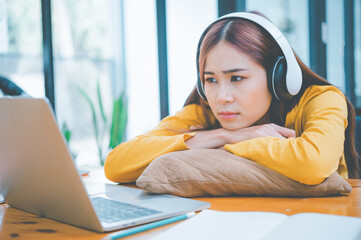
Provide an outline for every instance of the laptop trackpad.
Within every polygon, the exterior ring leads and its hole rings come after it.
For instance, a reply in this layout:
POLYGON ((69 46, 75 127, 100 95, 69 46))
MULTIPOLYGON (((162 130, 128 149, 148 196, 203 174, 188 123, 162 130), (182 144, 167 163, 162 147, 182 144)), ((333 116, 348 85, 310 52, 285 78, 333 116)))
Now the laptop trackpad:
POLYGON ((115 191, 119 191, 119 187, 117 184, 103 183, 85 183, 85 187, 87 191, 88 195, 93 196, 104 193, 109 192, 115 191))

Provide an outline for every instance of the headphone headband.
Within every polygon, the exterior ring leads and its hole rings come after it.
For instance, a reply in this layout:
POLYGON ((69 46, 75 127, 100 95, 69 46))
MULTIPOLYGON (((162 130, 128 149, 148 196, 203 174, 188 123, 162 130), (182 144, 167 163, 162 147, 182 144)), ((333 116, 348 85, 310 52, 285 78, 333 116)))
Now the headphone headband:
MULTIPOLYGON (((302 72, 291 47, 286 39, 282 33, 275 25, 265 18, 256 14, 245 12, 238 12, 225 15, 219 18, 215 21, 211 23, 203 33, 198 44, 197 55, 197 69, 199 75, 199 61, 200 49, 204 38, 208 31, 215 23, 224 19, 228 19, 235 18, 248 20, 255 23, 267 31, 275 40, 279 46, 284 56, 285 60, 287 64, 286 70, 285 83, 288 93, 293 96, 297 94, 300 90, 302 85, 302 72)), ((197 84, 197 88, 200 95, 205 99, 204 88, 199 76, 197 84)), ((277 94, 275 94, 277 97, 278 98, 277 94)))

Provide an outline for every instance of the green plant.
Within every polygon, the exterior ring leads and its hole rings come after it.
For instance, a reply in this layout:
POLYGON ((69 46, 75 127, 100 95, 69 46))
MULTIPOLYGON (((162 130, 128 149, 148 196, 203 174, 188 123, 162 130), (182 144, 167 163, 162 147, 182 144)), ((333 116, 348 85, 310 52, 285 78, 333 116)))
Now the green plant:
POLYGON ((67 144, 69 145, 69 144, 71 137, 71 132, 68 127, 66 123, 65 122, 62 124, 62 128, 61 130, 63 134, 67 144))
POLYGON ((122 142, 125 132, 126 125, 127 121, 127 106, 125 92, 123 91, 118 98, 113 99, 113 103, 112 120, 110 124, 104 110, 102 98, 101 93, 99 79, 97 82, 97 98, 99 107, 97 112, 95 106, 92 100, 83 88, 78 87, 78 89, 81 94, 85 99, 91 108, 92 118, 93 127, 97 145, 98 154, 100 161, 102 167, 105 159, 104 152, 114 148, 122 142), (108 149, 103 149, 105 145, 108 149), (100 118, 101 122, 98 121, 100 118), (106 143, 109 141, 109 144, 106 143))
POLYGON ((64 122, 62 125, 61 131, 66 141, 67 146, 74 161, 76 159, 76 155, 72 150, 71 152, 70 146, 70 142, 72 134, 68 127, 66 123, 64 122))
POLYGON ((114 148, 122 142, 125 133, 127 120, 127 105, 125 99, 125 92, 123 91, 119 97, 119 98, 113 100, 113 109, 112 122, 110 131, 110 135, 109 148, 113 149, 114 148))

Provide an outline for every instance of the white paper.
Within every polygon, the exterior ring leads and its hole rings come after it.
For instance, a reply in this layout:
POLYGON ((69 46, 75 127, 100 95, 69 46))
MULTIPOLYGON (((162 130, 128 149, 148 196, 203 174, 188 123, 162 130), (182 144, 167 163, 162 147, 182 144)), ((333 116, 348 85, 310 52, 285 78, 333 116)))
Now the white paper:
POLYGON ((224 212, 209 210, 203 210, 203 211, 190 219, 182 222, 151 239, 154 240, 182 240, 186 239, 188 240, 192 239, 203 240, 201 239, 210 240, 216 240, 225 239, 229 240, 236 239, 259 239, 263 237, 279 224, 287 219, 287 215, 279 213, 261 212, 224 212))
POLYGON ((327 214, 311 213, 299 213, 291 216, 285 221, 269 233, 264 239, 271 240, 287 239, 298 240, 318 240, 322 239, 333 240, 345 239, 350 240, 361 240, 361 218, 341 216, 327 214))

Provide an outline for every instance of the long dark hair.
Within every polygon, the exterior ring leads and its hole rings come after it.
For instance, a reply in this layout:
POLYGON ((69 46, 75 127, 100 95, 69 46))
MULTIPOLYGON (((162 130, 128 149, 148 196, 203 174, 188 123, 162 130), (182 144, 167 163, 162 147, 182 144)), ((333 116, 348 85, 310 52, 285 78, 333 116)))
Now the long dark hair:
MULTIPOLYGON (((255 24, 249 21, 241 19, 225 19, 214 23, 205 36, 202 43, 199 56, 199 74, 204 84, 203 74, 207 55, 216 44, 222 40, 227 42, 236 47, 239 51, 248 55, 257 63, 265 68, 266 72, 270 71, 274 60, 278 56, 284 55, 276 42, 267 31, 255 24)), ((305 90, 312 85, 332 85, 307 67, 296 55, 296 58, 301 68, 303 77, 303 83, 300 92, 289 101, 280 101, 273 97, 270 108, 270 119, 273 123, 284 126, 287 113, 298 103, 305 90)), ((355 112, 353 106, 346 97, 348 112, 348 125, 345 131, 344 151, 348 172, 350 178, 358 178, 358 173, 359 169, 358 162, 358 156, 355 147, 355 112)), ((201 106, 204 119, 206 120, 206 130, 220 128, 219 122, 215 119, 207 102, 200 97, 195 87, 188 97, 184 105, 197 104, 201 106)))

